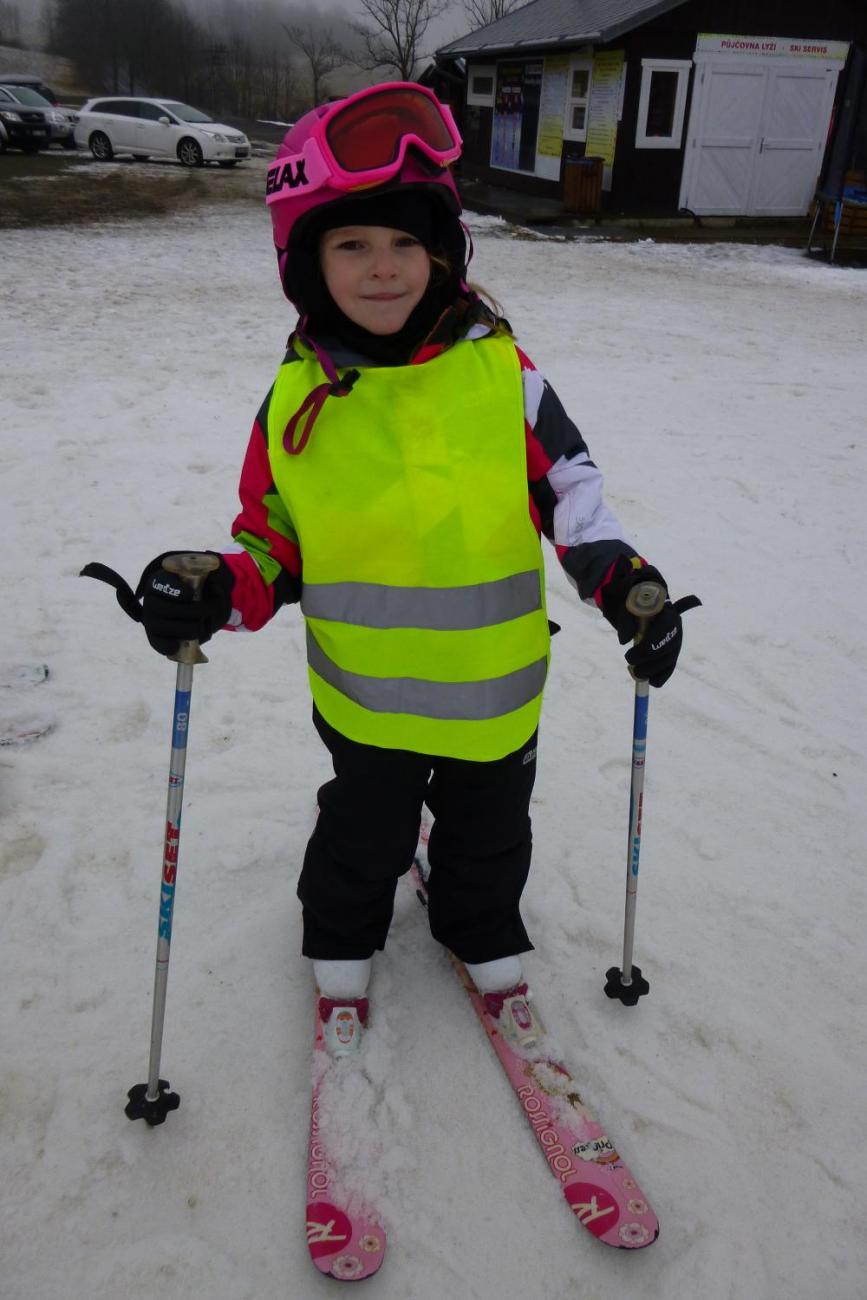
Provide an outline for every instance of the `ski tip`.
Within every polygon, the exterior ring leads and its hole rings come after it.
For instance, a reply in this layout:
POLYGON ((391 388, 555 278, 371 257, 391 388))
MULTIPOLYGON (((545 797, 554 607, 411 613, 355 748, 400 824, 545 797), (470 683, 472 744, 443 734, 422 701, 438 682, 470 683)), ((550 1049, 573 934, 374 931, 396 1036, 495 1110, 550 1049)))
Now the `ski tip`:
POLYGON ((383 1262, 386 1244, 385 1233, 379 1225, 369 1219, 353 1219, 338 1207, 328 1202, 314 1201, 307 1205, 307 1238, 311 1259, 319 1271, 339 1281, 360 1281, 378 1272, 383 1262))
POLYGON ((0 720, 0 747, 21 747, 29 745, 54 731, 56 724, 54 720, 43 717, 26 716, 28 717, 12 717, 0 720))
POLYGON ((623 1165, 612 1166, 612 1175, 590 1181, 577 1181, 564 1185, 564 1195, 578 1221, 604 1245, 627 1250, 641 1249, 653 1244, 659 1236, 659 1224, 654 1212, 628 1171, 623 1165))

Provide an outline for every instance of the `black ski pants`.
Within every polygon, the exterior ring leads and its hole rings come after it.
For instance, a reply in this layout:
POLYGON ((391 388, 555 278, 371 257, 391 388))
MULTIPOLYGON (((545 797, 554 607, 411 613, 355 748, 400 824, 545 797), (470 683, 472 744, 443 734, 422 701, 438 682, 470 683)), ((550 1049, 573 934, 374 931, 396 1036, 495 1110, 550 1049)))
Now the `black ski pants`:
POLYGON ((333 729, 314 708, 314 725, 331 754, 335 777, 319 789, 319 817, 306 851, 297 891, 303 906, 303 954, 322 959, 365 959, 384 947, 391 920, 398 878, 410 869, 417 848, 422 804, 426 802, 434 818, 429 844, 429 920, 432 936, 466 962, 480 963, 532 949, 518 905, 528 875, 532 843, 529 805, 536 772, 536 733, 517 751, 493 762, 468 761, 379 748, 354 742, 333 729))

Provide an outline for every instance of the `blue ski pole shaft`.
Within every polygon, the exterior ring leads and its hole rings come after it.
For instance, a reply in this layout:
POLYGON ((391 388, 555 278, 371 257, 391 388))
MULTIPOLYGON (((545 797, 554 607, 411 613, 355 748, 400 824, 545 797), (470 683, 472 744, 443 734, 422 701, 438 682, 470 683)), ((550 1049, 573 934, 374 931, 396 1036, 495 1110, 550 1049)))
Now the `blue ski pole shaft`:
POLYGON ((193 664, 179 663, 177 669, 173 716, 172 743, 168 788, 158 923, 158 935, 153 1000, 153 1011, 147 1093, 145 1099, 153 1103, 159 1095, 158 1084, 171 944, 171 936, 177 875, 181 817, 193 672, 193 664))
POLYGON ((621 983, 628 988, 632 981, 635 920, 641 840, 649 697, 649 686, 647 682, 636 680, 635 688, 633 727, 630 800, 623 951, 621 971, 621 983))
MULTIPOLYGON (((159 1078, 178 862, 181 819, 194 665, 208 662, 197 641, 182 641, 175 655, 167 657, 177 663, 166 813, 166 822, 161 876, 148 1080, 130 1089, 126 1114, 131 1119, 143 1118, 151 1125, 162 1123, 168 1111, 176 1109, 180 1101, 179 1095, 168 1092, 169 1083, 159 1078)), ((183 553, 166 557, 162 566, 191 588, 193 599, 201 599, 201 589, 207 575, 218 567, 219 561, 216 556, 199 553, 183 553)))
MULTIPOLYGON (((622 966, 610 968, 606 974, 605 992, 609 997, 618 998, 626 1005, 634 1005, 641 996, 649 991, 648 982, 642 977, 640 968, 632 966, 641 840, 649 699, 649 682, 635 679, 630 800, 626 872, 626 891, 622 966)), ((627 598, 627 608, 638 620, 637 642, 644 633, 647 624, 663 607, 666 597, 666 588, 655 582, 642 582, 633 587, 627 598)))

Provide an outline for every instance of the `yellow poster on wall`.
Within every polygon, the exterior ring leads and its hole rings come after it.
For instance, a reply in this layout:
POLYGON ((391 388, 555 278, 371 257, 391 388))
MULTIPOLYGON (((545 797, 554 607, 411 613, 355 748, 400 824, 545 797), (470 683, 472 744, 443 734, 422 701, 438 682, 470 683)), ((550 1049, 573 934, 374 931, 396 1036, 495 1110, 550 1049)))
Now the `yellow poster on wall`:
POLYGON ((537 149, 539 154, 560 158, 563 140, 563 122, 569 67, 569 56, 557 56, 544 58, 544 71, 541 95, 539 129, 537 149))
POLYGON ((615 152, 618 116, 624 67, 624 50, 603 52, 594 54, 591 93, 585 152, 587 156, 602 157, 607 170, 613 166, 615 152))

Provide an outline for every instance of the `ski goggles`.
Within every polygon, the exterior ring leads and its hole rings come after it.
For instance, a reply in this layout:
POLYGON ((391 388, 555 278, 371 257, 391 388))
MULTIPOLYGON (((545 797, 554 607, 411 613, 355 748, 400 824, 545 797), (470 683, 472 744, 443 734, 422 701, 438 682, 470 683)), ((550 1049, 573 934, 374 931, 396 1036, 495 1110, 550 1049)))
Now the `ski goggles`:
POLYGON ((428 88, 406 82, 367 88, 329 107, 314 124, 300 154, 280 156, 268 172, 265 201, 270 204, 289 196, 301 197, 325 186, 348 192, 386 183, 400 173, 408 148, 413 147, 441 169, 460 157, 462 141, 451 111, 428 88))

